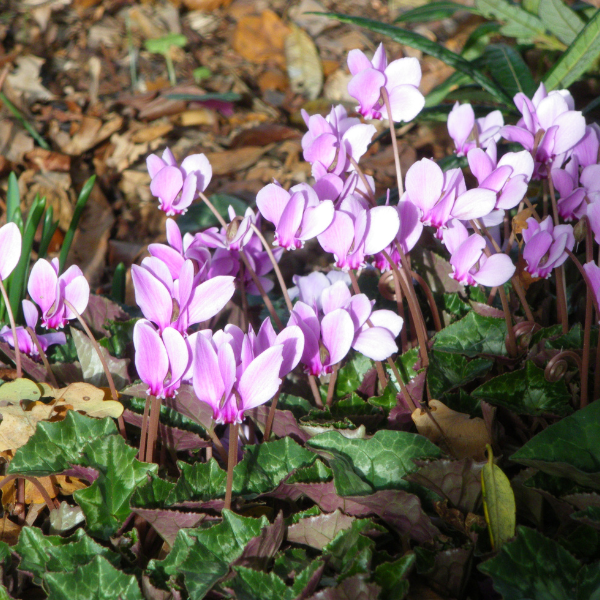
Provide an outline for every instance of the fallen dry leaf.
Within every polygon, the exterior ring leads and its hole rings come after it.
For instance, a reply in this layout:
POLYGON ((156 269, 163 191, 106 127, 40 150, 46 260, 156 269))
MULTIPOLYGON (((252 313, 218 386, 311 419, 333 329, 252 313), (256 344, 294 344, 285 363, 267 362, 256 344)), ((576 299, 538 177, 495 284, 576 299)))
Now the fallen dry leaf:
POLYGON ((292 23, 290 34, 285 39, 284 48, 288 74, 292 91, 304 95, 310 100, 316 99, 321 91, 323 84, 323 69, 318 51, 311 37, 303 30, 292 23))
POLYGON ((285 65, 284 42, 290 30, 282 21, 277 14, 270 10, 265 10, 258 16, 252 15, 241 18, 237 24, 233 37, 233 49, 245 59, 252 62, 261 64, 270 61, 282 66, 285 65))
POLYGON ((17 67, 14 73, 7 76, 6 81, 14 91, 23 94, 28 103, 40 100, 50 100, 54 99, 54 95, 45 87, 41 83, 40 71, 45 59, 32 55, 18 57, 15 61, 17 67))
MULTIPOLYGON (((29 480, 25 480, 25 504, 45 504, 45 501, 36 485, 29 480)), ((16 484, 17 480, 15 479, 2 488, 2 504, 5 510, 16 503, 16 484)), ((47 476, 36 478, 48 494, 50 498, 54 498, 58 495, 58 490, 53 477, 47 476)), ((0 483, 4 478, 2 476, 0 483)))
POLYGON ((63 404, 79 412, 83 412, 89 416, 98 418, 111 417, 116 418, 120 417, 123 412, 123 405, 117 401, 109 400, 105 400, 106 395, 106 391, 84 382, 78 382, 61 389, 54 390, 49 394, 56 399, 55 406, 63 404))
POLYGON ((183 0, 184 6, 189 10, 199 10, 209 12, 222 7, 224 8, 230 5, 232 0, 183 0))
POLYGON ((33 138, 18 125, 7 119, 5 119, 0 122, 0 155, 7 160, 13 163, 19 163, 27 153, 33 150, 34 146, 33 138))
POLYGON ((272 148, 272 144, 260 147, 251 146, 220 152, 205 153, 212 166, 213 176, 227 174, 245 169, 255 164, 258 159, 272 148))
POLYGON ((512 222, 513 231, 515 235, 521 234, 523 230, 528 228, 527 219, 533 216, 533 210, 530 208, 524 208, 513 217, 512 222))
POLYGON ((34 433, 38 422, 44 420, 49 420, 54 410, 54 406, 38 401, 31 401, 23 400, 20 402, 8 402, 4 406, 0 406, 0 413, 2 416, 2 421, 0 425, 0 451, 17 449, 25 444, 34 433))
POLYGON ((478 417, 472 418, 467 414, 454 411, 441 402, 434 399, 429 402, 431 416, 425 410, 417 409, 412 413, 412 418, 420 434, 426 437, 434 443, 447 446, 446 450, 456 458, 460 459, 469 457, 479 460, 485 460, 485 445, 491 443, 484 420, 478 417))
POLYGON ((123 123, 123 117, 116 115, 111 115, 109 120, 104 123, 101 119, 94 117, 84 116, 81 121, 79 128, 72 137, 62 130, 53 122, 50 128, 50 135, 63 152, 72 156, 78 156, 91 149, 103 141, 107 139, 114 133, 120 129, 123 123))
POLYGON ((7 544, 12 546, 16 544, 22 527, 10 520, 5 513, 5 516, 1 519, 0 524, 0 541, 6 542, 7 544))
POLYGON ((67 155, 37 147, 25 154, 25 160, 33 164, 34 166, 43 171, 56 171, 68 173, 70 171, 71 163, 71 157, 67 155))

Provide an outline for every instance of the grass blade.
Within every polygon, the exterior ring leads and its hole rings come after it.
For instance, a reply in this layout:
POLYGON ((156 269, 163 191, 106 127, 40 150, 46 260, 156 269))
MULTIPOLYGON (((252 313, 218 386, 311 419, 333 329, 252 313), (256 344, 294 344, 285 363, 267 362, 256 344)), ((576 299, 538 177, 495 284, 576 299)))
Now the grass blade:
POLYGON ((67 257, 77 228, 82 214, 90 195, 96 179, 96 175, 92 175, 85 183, 78 198, 70 225, 63 242, 59 259, 59 273, 63 273, 67 257))
POLYGON ((38 254, 38 258, 45 258, 47 254, 48 248, 55 232, 58 227, 59 221, 53 221, 53 207, 49 206, 45 214, 42 230, 42 234, 38 254))
POLYGON ((561 0, 540 0, 539 9, 539 15, 547 29, 555 35, 559 40, 568 45, 572 43, 580 32, 584 27, 585 23, 577 13, 570 8, 561 0))
POLYGON ((31 124, 30 124, 20 112, 1 91, 0 93, 0 99, 13 115, 36 141, 41 148, 48 150, 50 150, 50 146, 31 124))
POLYGON ((432 2, 428 4, 414 8, 403 13, 395 19, 395 23, 401 22, 408 23, 419 23, 440 20, 450 17, 459 11, 477 12, 473 7, 469 7, 446 0, 441 0, 437 2, 432 2))
POLYGON ((125 301, 126 275, 126 268, 123 262, 120 262, 115 269, 113 277, 112 285, 111 290, 111 298, 115 301, 124 305, 125 301))

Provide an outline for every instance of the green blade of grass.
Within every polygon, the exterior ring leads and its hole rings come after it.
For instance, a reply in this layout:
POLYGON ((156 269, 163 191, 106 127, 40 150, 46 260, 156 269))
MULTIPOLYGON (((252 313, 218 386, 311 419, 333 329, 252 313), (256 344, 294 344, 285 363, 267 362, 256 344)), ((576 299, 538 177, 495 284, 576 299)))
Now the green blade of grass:
POLYGON ((23 126, 43 149, 50 150, 50 146, 31 124, 30 124, 20 112, 1 91, 0 94, 0 99, 14 116, 23 126))
POLYGON ((120 262, 115 269, 112 282, 111 292, 111 296, 113 300, 122 304, 125 302, 126 273, 126 268, 123 262, 120 262))
POLYGON ((45 214, 42 230, 42 234, 38 254, 38 258, 44 258, 46 257, 49 245, 55 232, 58 227, 59 221, 53 221, 53 207, 49 206, 45 214))

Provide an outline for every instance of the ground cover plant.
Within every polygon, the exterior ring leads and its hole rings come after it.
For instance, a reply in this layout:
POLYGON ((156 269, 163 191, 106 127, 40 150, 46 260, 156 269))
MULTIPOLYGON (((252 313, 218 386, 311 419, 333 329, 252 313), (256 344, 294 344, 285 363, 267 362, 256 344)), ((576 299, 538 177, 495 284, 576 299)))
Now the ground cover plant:
MULTIPOLYGON (((350 105, 334 104, 321 111, 299 110, 305 129, 299 141, 307 180, 262 182, 249 203, 211 190, 220 167, 203 152, 175 152, 166 144, 144 153, 152 218, 164 213, 162 236, 147 244, 128 268, 123 262, 111 272, 110 293, 94 294, 83 270, 72 259, 74 242, 86 243, 82 218, 98 184, 94 175, 81 188, 70 219, 63 226, 39 194, 25 209, 25 191, 14 172, 8 176, 0 244, 0 289, 2 301, 0 413, 2 521, 0 598, 257 599, 548 598, 585 600, 600 596, 600 255, 600 128, 592 118, 595 99, 582 111, 567 86, 594 78, 600 50, 599 12, 554 1, 517 4, 479 0, 465 9, 479 16, 460 55, 401 24, 442 19, 458 10, 452 2, 436 2, 401 14, 395 24, 332 12, 318 17, 375 32, 447 63, 455 72, 423 95, 421 61, 415 56, 390 56, 381 42, 369 54, 352 47, 345 57, 350 105), (416 121, 441 123, 453 145, 445 156, 423 156, 403 169, 403 139, 416 121), (364 167, 377 143, 389 147, 393 174, 384 190, 364 167), (532 68, 531 50, 543 49, 554 62, 552 69, 532 68), (291 257, 311 250, 312 259, 289 270, 291 257)), ((171 33, 145 45, 165 62, 171 87, 178 82, 172 51, 185 45, 186 37, 171 33)), ((225 109, 237 97, 218 92, 192 96, 225 109)), ((2 101, 28 126, 40 146, 48 143, 3 94, 2 101)), ((291 29, 295 41, 308 34, 291 29)))

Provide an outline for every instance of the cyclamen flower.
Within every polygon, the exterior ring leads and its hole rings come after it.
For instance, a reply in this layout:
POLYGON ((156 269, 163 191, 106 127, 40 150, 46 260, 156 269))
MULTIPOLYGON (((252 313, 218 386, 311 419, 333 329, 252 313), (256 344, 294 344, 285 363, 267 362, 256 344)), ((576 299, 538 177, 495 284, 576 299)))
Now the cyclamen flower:
POLYGON ((190 361, 190 353, 187 345, 181 333, 171 327, 166 327, 160 335, 151 323, 145 319, 138 320, 134 327, 133 339, 135 348, 135 364, 140 378, 148 387, 147 394, 162 398, 174 397, 181 383, 182 378, 188 369, 190 361))
POLYGON ((466 285, 475 285, 479 284, 490 287, 500 286, 507 282, 514 274, 516 269, 510 258, 505 253, 496 253, 488 257, 484 252, 487 244, 485 239, 480 235, 476 233, 469 235, 468 230, 459 220, 452 220, 444 232, 444 242, 451 255, 450 263, 453 268, 453 273, 449 276, 466 285))
POLYGON ((243 218, 237 218, 235 211, 230 205, 228 211, 230 222, 226 229, 214 227, 209 228, 202 232, 197 233, 194 238, 197 242, 211 248, 224 248, 230 250, 240 250, 250 239, 254 234, 251 225, 257 223, 257 217, 252 209, 248 207, 243 218))
POLYGON ((342 280, 324 289, 319 300, 323 310, 316 310, 302 301, 296 302, 288 323, 297 325, 302 329, 305 339, 302 361, 309 374, 316 376, 332 372, 334 366, 340 362, 352 348, 375 360, 383 360, 398 350, 394 340, 400 332, 403 322, 402 318, 391 311, 385 310, 372 311, 372 303, 365 294, 351 295, 346 284, 342 280))
POLYGON ((82 315, 88 304, 90 290, 89 285, 80 268, 74 265, 69 268, 59 278, 58 274, 59 262, 56 257, 51 263, 44 259, 39 259, 32 268, 28 283, 28 291, 32 299, 42 309, 42 326, 46 328, 60 329, 70 320, 77 317, 65 304, 65 300, 71 303, 77 312, 82 315))
POLYGON ((12 272, 17 265, 20 259, 22 246, 22 238, 21 233, 17 225, 12 221, 0 227, 0 280, 4 281, 12 272))
POLYGON ((583 265, 583 266, 592 288, 592 291, 596 299, 596 304, 600 306, 600 267, 591 261, 583 265))
MULTIPOLYGON (((586 212, 586 191, 585 187, 579 185, 579 162, 577 156, 573 155, 564 168, 560 169, 552 169, 550 175, 554 186, 559 195, 559 199, 557 205, 559 215, 567 221, 581 218, 586 212)), ((597 177, 592 177, 589 183, 593 183, 597 177)), ((588 171, 588 176, 593 172, 588 171)))
POLYGON ((318 238, 320 244, 325 251, 333 253, 337 267, 343 270, 362 268, 366 263, 366 258, 384 249, 394 238, 398 232, 399 224, 398 213, 394 207, 382 206, 367 208, 365 203, 356 196, 349 196, 340 204, 339 209, 335 211, 333 222, 318 238))
POLYGON ((259 191, 256 201, 257 206, 264 218, 275 225, 275 239, 274 244, 288 250, 302 248, 305 242, 319 235, 331 224, 334 214, 334 206, 331 200, 320 201, 315 191, 307 184, 298 184, 287 191, 277 183, 273 183, 266 186, 259 191))
POLYGON ((385 51, 381 43, 370 61, 361 50, 356 49, 349 52, 348 57, 348 67, 353 77, 348 85, 348 93, 360 103, 356 110, 367 119, 374 119, 389 118, 386 107, 381 99, 381 88, 385 87, 388 94, 392 113, 391 118, 395 122, 411 120, 417 116, 424 106, 425 100, 418 88, 421 80, 421 66, 416 58, 403 58, 393 61, 388 65, 385 51))
POLYGON ((515 126, 510 125, 502 128, 501 133, 503 137, 509 141, 518 142, 527 150, 531 152, 535 149, 536 177, 545 176, 547 164, 553 161, 558 161, 562 165, 562 156, 577 145, 582 139, 586 133, 586 123, 582 113, 574 110, 574 104, 573 99, 567 90, 556 90, 548 93, 542 83, 531 100, 522 93, 516 94, 514 98, 515 104, 523 116, 515 126))
MULTIPOLYGON (((16 331, 18 346, 20 351, 32 357, 39 356, 39 351, 30 334, 24 326, 17 326, 16 331)), ((23 312, 26 325, 35 331, 39 318, 39 312, 36 306, 30 301, 26 299, 22 301, 23 312)), ((43 350, 46 351, 50 345, 62 345, 66 344, 66 335, 62 332, 42 334, 37 335, 38 339, 43 350)), ((15 347, 12 330, 9 326, 4 326, 0 331, 0 337, 12 347, 15 347)))
POLYGON ((477 147, 486 148, 493 142, 497 142, 500 138, 500 130, 504 124, 502 113, 497 110, 490 113, 485 117, 476 119, 472 106, 469 103, 460 105, 457 101, 448 117, 448 131, 455 144, 457 156, 463 156, 468 155, 469 151, 477 147))
POLYGON ((575 243, 573 227, 567 224, 554 226, 552 218, 549 216, 539 223, 532 216, 526 220, 527 228, 522 230, 522 234, 525 245, 523 257, 527 262, 527 270, 532 276, 545 278, 549 277, 553 269, 563 264, 568 257, 566 250, 572 251, 575 243))
POLYGON ((597 123, 593 123, 586 126, 585 135, 572 149, 572 156, 577 158, 579 164, 584 168, 588 166, 597 164, 599 159, 600 141, 600 127, 597 123))
POLYGON ((468 153, 467 157, 471 171, 478 181, 480 189, 488 189, 496 193, 495 210, 510 210, 519 204, 525 195, 534 170, 534 163, 530 153, 526 151, 516 152, 507 152, 498 162, 496 144, 493 140, 485 151, 479 148, 475 148, 468 153))
POLYGON ((332 270, 325 274, 321 272, 315 271, 306 276, 293 275, 293 281, 296 285, 292 288, 288 289, 288 294, 291 300, 296 298, 312 307, 315 311, 322 310, 321 295, 324 290, 339 281, 343 281, 348 287, 351 283, 350 277, 346 272, 340 271, 332 270))
POLYGON ((245 411, 264 404, 276 394, 281 383, 279 374, 284 358, 284 345, 280 344, 270 347, 247 363, 243 363, 234 351, 232 340, 228 341, 225 336, 209 336, 199 332, 195 337, 195 347, 193 363, 193 385, 197 398, 212 407, 214 420, 218 423, 242 423, 245 411))
POLYGON ((167 147, 161 158, 153 154, 147 157, 146 163, 151 179, 150 189, 153 195, 159 199, 159 208, 164 211, 167 215, 184 214, 196 196, 198 192, 204 192, 212 177, 212 167, 204 154, 196 154, 186 157, 179 167, 171 151, 167 147))
MULTIPOLYGON (((398 214, 400 225, 398 232, 395 239, 400 245, 405 254, 411 251, 420 239, 423 229, 423 224, 420 219, 420 212, 416 205, 407 200, 401 200, 395 208, 398 214)), ((383 272, 392 268, 383 252, 375 254, 374 258, 373 265, 383 272)), ((394 263, 399 266, 401 263, 401 257, 395 244, 393 241, 385 250, 394 263)))
POLYGON ((231 298, 235 290, 233 281, 235 277, 227 276, 218 276, 198 285, 194 283, 194 266, 191 260, 186 260, 181 270, 179 279, 174 281, 167 266, 159 258, 151 257, 143 260, 142 266, 132 265, 132 274, 136 301, 145 317, 156 325, 161 333, 170 325, 184 335, 190 326, 209 319, 219 312, 231 298))
POLYGON ((305 160, 314 165, 319 165, 313 171, 313 175, 317 180, 329 173, 338 176, 352 168, 350 158, 358 162, 366 151, 376 130, 374 126, 366 124, 362 124, 358 118, 349 118, 345 108, 341 105, 333 107, 327 118, 317 114, 311 116, 303 109, 301 113, 308 129, 302 140, 303 155, 305 160))

